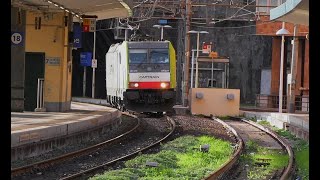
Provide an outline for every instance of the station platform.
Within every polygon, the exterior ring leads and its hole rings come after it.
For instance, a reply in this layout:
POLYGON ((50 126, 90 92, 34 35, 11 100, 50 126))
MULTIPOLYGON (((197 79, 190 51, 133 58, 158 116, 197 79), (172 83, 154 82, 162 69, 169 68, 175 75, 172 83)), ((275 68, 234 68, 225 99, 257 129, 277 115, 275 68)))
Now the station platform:
POLYGON ((116 109, 100 105, 88 104, 89 103, 71 102, 71 110, 66 112, 11 112, 11 154, 19 154, 19 151, 25 150, 30 145, 39 144, 43 144, 38 146, 36 152, 29 152, 32 154, 38 154, 41 152, 51 150, 46 146, 58 146, 53 141, 60 141, 59 144, 61 144, 61 140, 56 139, 69 137, 82 131, 108 125, 113 126, 119 124, 119 117, 121 116, 121 112, 116 109), (45 145, 41 142, 47 142, 45 145))
POLYGON ((285 129, 290 131, 290 132, 298 137, 308 141, 309 139, 309 114, 307 113, 284 113, 274 112, 258 111, 246 109, 244 110, 240 110, 240 113, 247 118, 254 118, 258 120, 264 120, 268 121, 271 125, 281 129, 285 129))

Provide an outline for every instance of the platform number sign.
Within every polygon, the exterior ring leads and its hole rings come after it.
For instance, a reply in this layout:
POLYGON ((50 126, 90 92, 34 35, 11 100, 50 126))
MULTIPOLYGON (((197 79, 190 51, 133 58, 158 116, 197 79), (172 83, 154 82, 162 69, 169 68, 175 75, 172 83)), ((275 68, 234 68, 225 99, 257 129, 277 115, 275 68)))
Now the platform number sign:
POLYGON ((96 29, 96 19, 90 19, 90 27, 89 32, 94 32, 96 29))
POLYGON ((22 45, 23 43, 23 34, 20 32, 12 32, 11 37, 11 41, 12 43, 10 44, 15 45, 22 45))
POLYGON ((83 19, 83 23, 82 24, 83 28, 83 32, 89 32, 90 22, 90 20, 88 19, 83 19))
POLYGON ((90 19, 86 18, 88 19, 83 19, 83 23, 82 24, 83 28, 83 32, 94 32, 96 29, 96 19, 90 19))

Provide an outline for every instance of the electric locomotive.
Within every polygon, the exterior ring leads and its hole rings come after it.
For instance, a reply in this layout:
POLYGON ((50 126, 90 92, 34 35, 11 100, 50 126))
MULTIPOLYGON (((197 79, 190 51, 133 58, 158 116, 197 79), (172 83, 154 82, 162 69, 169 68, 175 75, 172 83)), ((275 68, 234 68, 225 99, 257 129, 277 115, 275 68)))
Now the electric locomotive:
POLYGON ((107 100, 109 104, 122 110, 125 109, 138 112, 163 112, 170 111, 175 103, 176 91, 176 57, 175 50, 170 41, 123 41, 123 42, 111 45, 108 52, 106 54, 106 82, 107 100))

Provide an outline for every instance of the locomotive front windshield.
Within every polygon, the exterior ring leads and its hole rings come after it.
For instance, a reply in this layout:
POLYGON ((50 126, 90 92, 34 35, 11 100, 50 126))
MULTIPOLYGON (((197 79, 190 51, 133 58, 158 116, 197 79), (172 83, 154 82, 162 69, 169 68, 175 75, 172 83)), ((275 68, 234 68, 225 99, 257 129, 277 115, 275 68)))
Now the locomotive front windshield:
POLYGON ((150 52, 150 57, 151 63, 169 63, 169 61, 168 50, 166 49, 151 49, 150 52))
POLYGON ((129 49, 129 70, 131 73, 146 72, 170 72, 169 54, 168 49, 160 48, 150 48, 148 49, 129 49))
POLYGON ((131 49, 130 52, 129 58, 129 62, 130 64, 134 64, 147 63, 147 55, 148 53, 146 49, 131 49))
POLYGON ((149 64, 169 64, 169 58, 168 49, 130 49, 129 52, 129 63, 132 64, 142 64, 140 63, 149 64))

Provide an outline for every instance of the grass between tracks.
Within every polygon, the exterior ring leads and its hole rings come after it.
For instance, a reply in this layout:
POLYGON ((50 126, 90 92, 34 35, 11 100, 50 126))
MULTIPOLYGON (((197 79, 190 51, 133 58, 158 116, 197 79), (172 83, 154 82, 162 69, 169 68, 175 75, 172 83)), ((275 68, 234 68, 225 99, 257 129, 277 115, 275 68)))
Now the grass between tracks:
POLYGON ((271 126, 269 122, 264 120, 262 121, 260 121, 259 124, 269 127, 278 134, 283 137, 284 137, 292 142, 292 145, 295 157, 295 162, 297 166, 297 176, 298 176, 303 180, 308 180, 309 178, 309 144, 308 142, 298 138, 294 135, 292 134, 288 131, 281 129, 279 129, 273 126, 271 126))
POLYGON ((280 150, 268 149, 260 146, 255 142, 250 140, 246 144, 246 153, 242 154, 240 159, 242 163, 242 164, 247 165, 246 174, 247 172, 247 179, 251 180, 255 180, 268 179, 269 175, 270 177, 274 171, 283 169, 287 165, 289 156, 284 152, 280 150), (258 165, 255 163, 264 162, 258 159, 266 159, 265 163, 270 163, 267 165, 258 165))
POLYGON ((207 136, 196 137, 194 136, 183 136, 161 146, 160 152, 155 154, 147 154, 141 155, 125 163, 125 168, 118 170, 108 171, 101 175, 97 175, 89 179, 92 180, 103 180, 107 179, 112 180, 125 180, 129 179, 150 180, 170 179, 179 180, 189 180, 193 179, 196 180, 201 179, 220 167, 230 158, 233 152, 233 149, 229 142, 207 136), (209 152, 200 152, 200 146, 205 144, 210 145, 209 152), (146 166, 146 161, 153 162, 157 162, 159 167, 150 167, 146 166))

